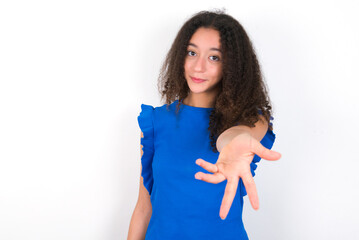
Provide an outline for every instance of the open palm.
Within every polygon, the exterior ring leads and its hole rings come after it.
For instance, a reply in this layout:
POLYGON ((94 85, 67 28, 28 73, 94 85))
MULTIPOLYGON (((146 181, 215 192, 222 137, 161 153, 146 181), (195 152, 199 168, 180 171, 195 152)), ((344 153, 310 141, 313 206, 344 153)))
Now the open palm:
POLYGON ((263 159, 274 161, 272 160, 278 160, 281 156, 281 154, 275 151, 270 150, 266 148, 256 139, 246 132, 233 138, 231 142, 224 146, 219 155, 217 162, 213 164, 202 159, 197 159, 195 163, 213 174, 207 174, 202 172, 198 172, 195 174, 195 178, 201 180, 211 183, 219 183, 227 179, 227 182, 219 214, 222 219, 225 219, 230 209, 238 188, 239 179, 242 178, 245 187, 250 201, 253 208, 257 210, 259 207, 259 201, 255 183, 251 171, 250 165, 255 154, 256 154, 263 159))

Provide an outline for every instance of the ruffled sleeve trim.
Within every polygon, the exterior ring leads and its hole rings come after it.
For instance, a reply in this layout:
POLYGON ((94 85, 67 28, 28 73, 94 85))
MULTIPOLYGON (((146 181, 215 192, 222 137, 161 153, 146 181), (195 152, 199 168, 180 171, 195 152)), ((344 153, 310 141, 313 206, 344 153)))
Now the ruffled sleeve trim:
MULTIPOLYGON (((269 149, 271 149, 274 143, 276 136, 273 132, 273 131, 268 128, 266 134, 260 142, 263 146, 269 149)), ((251 171, 253 178, 255 175, 255 171, 257 167, 257 163, 262 159, 257 155, 254 155, 254 157, 250 165, 251 171)), ((241 189, 242 196, 246 196, 247 194, 246 190, 243 183, 242 179, 240 179, 241 189)), ((270 119, 271 120, 275 119, 271 116, 270 119)), ((272 126, 272 124, 270 121, 269 125, 272 126)))
POLYGON ((154 152, 154 136, 153 117, 154 107, 150 105, 141 104, 141 110, 140 114, 137 118, 138 122, 140 128, 143 133, 143 137, 141 138, 141 142, 143 154, 141 158, 142 170, 141 175, 143 178, 143 182, 145 187, 151 196, 153 182, 153 178, 152 163, 154 152))

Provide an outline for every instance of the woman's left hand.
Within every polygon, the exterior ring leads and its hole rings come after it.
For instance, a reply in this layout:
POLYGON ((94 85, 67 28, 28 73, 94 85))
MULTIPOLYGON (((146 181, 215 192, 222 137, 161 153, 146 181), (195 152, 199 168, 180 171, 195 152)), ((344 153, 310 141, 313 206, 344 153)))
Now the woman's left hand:
POLYGON ((223 220, 226 218, 236 194, 240 177, 242 179, 252 206, 256 211, 259 207, 259 202, 255 183, 251 172, 250 165, 255 154, 264 159, 273 161, 280 159, 281 155, 279 152, 273 151, 266 148, 256 139, 246 132, 244 132, 233 138, 228 144, 224 146, 219 155, 217 162, 213 164, 202 159, 197 159, 195 163, 213 174, 207 174, 202 172, 198 172, 195 174, 195 178, 210 183, 219 183, 227 179, 227 182, 220 210, 220 216, 223 220))

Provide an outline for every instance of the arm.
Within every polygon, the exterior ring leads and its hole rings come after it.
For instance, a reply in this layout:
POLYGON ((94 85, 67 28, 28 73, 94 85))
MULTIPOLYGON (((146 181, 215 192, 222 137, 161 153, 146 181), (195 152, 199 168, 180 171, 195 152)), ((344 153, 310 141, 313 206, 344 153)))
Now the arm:
POLYGON ((211 173, 196 172, 195 178, 204 181, 217 184, 227 179, 227 182, 220 210, 220 217, 225 220, 237 191, 239 180, 242 179, 244 185, 250 201, 253 208, 257 210, 259 207, 259 202, 255 184, 251 171, 250 165, 255 155, 258 155, 260 158, 272 161, 277 160, 281 157, 281 154, 266 148, 260 142, 266 134, 268 129, 268 124, 261 115, 260 120, 255 123, 255 127, 249 127, 241 125, 232 127, 224 131, 217 139, 217 149, 220 153, 217 162, 213 164, 202 159, 198 159, 196 163, 211 173))
MULTIPOLYGON (((149 194, 143 183, 143 178, 141 175, 140 180, 140 184, 139 195, 138 200, 133 213, 130 223, 128 235, 128 240, 141 240, 145 239, 145 236, 147 229, 152 213, 152 207, 149 194)), ((143 154, 142 148, 141 146, 141 158, 143 154)), ((141 137, 143 137, 143 133, 141 131, 141 137)), ((140 172, 142 172, 142 166, 141 164, 141 168, 140 172)))

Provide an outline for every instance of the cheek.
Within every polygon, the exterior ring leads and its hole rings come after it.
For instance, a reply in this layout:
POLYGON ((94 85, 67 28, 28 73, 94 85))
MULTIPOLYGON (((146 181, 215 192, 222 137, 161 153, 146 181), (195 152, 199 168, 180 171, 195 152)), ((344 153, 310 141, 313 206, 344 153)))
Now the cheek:
POLYGON ((223 78, 222 77, 222 68, 220 66, 216 66, 213 70, 212 74, 214 78, 215 77, 217 79, 223 78))
POLYGON ((221 78, 222 78, 223 74, 222 69, 221 67, 218 72, 218 77, 221 78))
POLYGON ((184 65, 184 71, 185 75, 189 70, 189 67, 187 62, 185 62, 184 65))

